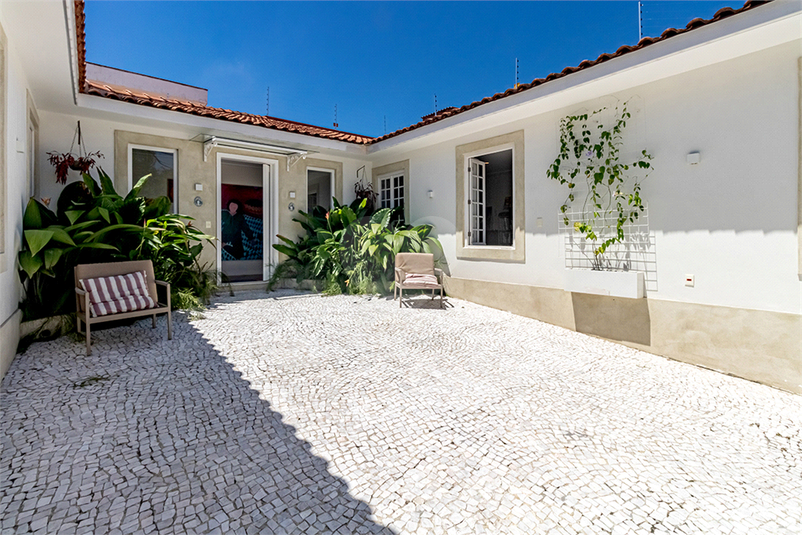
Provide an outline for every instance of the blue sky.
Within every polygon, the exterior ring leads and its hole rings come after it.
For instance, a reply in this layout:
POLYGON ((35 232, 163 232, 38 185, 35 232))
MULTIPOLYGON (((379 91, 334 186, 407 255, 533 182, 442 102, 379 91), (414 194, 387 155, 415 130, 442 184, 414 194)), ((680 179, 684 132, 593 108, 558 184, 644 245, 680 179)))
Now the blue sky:
MULTIPOLYGON (((519 59, 519 81, 526 82, 638 41, 638 9, 636 1, 506 2, 150 2, 88 1, 86 5, 87 61, 202 87, 209 89, 209 105, 258 114, 266 113, 266 88, 270 88, 270 115, 331 128, 337 104, 339 129, 378 137, 388 132, 413 124, 434 110, 434 94, 440 107, 464 105, 514 86, 515 58, 519 59)), ((658 36, 666 27, 682 27, 694 17, 710 18, 721 6, 741 7, 742 1, 647 1, 643 3, 643 36, 658 36)))

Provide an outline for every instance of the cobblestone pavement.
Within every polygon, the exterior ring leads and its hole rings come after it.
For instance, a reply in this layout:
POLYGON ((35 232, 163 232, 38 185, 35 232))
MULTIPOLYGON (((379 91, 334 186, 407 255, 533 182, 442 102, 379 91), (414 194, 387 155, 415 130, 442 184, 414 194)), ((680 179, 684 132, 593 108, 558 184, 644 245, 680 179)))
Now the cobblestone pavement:
POLYGON ((384 299, 344 296, 328 297, 288 292, 249 293, 222 298, 199 320, 177 315, 174 341, 164 341, 164 319, 154 331, 147 320, 94 333, 95 352, 86 358, 82 343, 69 337, 34 345, 16 359, 3 382, 0 467, 0 533, 307 533, 502 534, 645 533, 764 534, 802 533, 802 397, 672 361, 514 315, 451 299, 446 310, 435 309, 421 297, 408 309, 384 299))

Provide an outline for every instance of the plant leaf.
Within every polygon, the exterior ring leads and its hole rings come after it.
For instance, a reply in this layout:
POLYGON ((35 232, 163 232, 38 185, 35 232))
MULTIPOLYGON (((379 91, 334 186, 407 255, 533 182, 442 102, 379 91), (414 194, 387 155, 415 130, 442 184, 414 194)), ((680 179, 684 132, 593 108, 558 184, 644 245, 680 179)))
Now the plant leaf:
POLYGON ((46 269, 51 270, 58 262, 65 250, 58 248, 52 248, 44 251, 44 265, 46 269))
POLYGON ((73 240, 67 231, 63 229, 58 228, 50 227, 50 229, 53 233, 52 240, 66 245, 74 246, 75 244, 73 240))
POLYGON ((54 235, 53 230, 24 230, 25 239, 32 255, 34 256, 43 248, 44 248, 54 235))
POLYGON ((42 259, 34 256, 28 251, 21 251, 19 255, 19 263, 21 268, 30 279, 42 267, 43 263, 42 259))

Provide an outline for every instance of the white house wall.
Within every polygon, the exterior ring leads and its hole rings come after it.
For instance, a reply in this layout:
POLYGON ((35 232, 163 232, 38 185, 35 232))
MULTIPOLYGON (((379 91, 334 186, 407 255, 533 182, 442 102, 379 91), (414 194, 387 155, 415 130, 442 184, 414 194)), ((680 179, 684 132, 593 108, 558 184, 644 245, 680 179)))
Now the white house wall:
MULTIPOLYGON (((278 233, 292 238, 302 233, 301 226, 291 220, 298 215, 298 210, 306 210, 306 166, 342 169, 342 194, 337 194, 341 201, 350 202, 354 197, 353 187, 358 170, 364 166, 369 176, 370 166, 367 161, 353 158, 348 155, 339 155, 333 150, 315 152, 292 165, 288 171, 285 157, 250 151, 216 148, 209 155, 207 161, 203 160, 202 143, 191 140, 204 131, 191 126, 176 123, 174 128, 164 128, 165 121, 151 121, 141 118, 130 121, 119 115, 109 115, 108 119, 98 118, 99 111, 78 109, 74 113, 40 112, 41 125, 39 165, 41 170, 37 187, 37 197, 52 198, 53 208, 64 186, 56 183, 53 168, 47 161, 46 151, 68 152, 79 119, 86 147, 91 152, 99 151, 105 156, 97 162, 112 178, 118 191, 122 194, 128 190, 127 162, 127 147, 129 143, 178 150, 178 211, 195 219, 202 230, 213 234, 217 227, 216 198, 217 187, 216 158, 217 153, 278 159, 279 188, 274 202, 278 207, 278 233), (200 196, 205 204, 197 208, 193 203, 194 196, 200 196), (202 184, 203 192, 196 192, 193 188, 196 183, 202 184), (292 212, 289 208, 290 202, 296 207, 292 212), (292 191, 296 197, 289 197, 292 191)), ((203 261, 214 263, 216 256, 211 249, 204 251, 203 261)), ((271 143, 271 131, 263 130, 265 143, 271 143)), ((71 172, 70 181, 80 180, 78 173, 71 172)))
POLYGON ((374 167, 408 158, 411 222, 433 224, 444 249, 450 275, 446 285, 449 294, 507 310, 681 360, 802 393, 802 295, 797 256, 797 215, 799 120, 798 59, 802 53, 799 40, 594 99, 522 118, 423 148, 403 151, 404 143, 373 152, 374 167), (647 201, 657 269, 647 274, 646 299, 625 299, 563 291, 565 267, 562 237, 558 232, 558 214, 567 190, 546 177, 546 170, 558 154, 559 122, 564 116, 629 100, 633 114, 627 128, 636 140, 631 149, 650 151, 654 170, 643 184, 642 197, 647 201), (466 202, 456 190, 455 161, 457 147, 519 130, 525 131, 525 259, 524 263, 458 258, 456 202, 466 202), (699 151, 702 163, 692 166, 685 162, 687 153, 699 151), (695 276, 695 287, 685 287, 685 275, 695 276))
MULTIPOLYGON (((4 67, 6 78, 4 101, 5 110, 3 160, 5 169, 0 169, 4 183, 5 197, 1 200, 4 204, 4 249, 0 257, 0 378, 4 374, 13 359, 19 338, 19 324, 21 316, 18 306, 21 296, 21 288, 17 265, 17 254, 22 242, 22 218, 28 197, 27 161, 28 85, 26 74, 13 41, 5 45, 6 53, 6 63, 4 67)), ((0 24, 4 29, 7 23, 0 11, 0 24)))
POLYGON ((801 46, 796 42, 666 79, 611 96, 513 122, 444 143, 384 159, 381 152, 374 154, 376 167, 400 158, 410 159, 411 222, 433 224, 444 247, 452 276, 472 279, 562 288, 563 255, 558 227, 559 207, 565 199, 565 188, 547 178, 545 172, 558 152, 559 122, 565 115, 630 100, 637 109, 628 129, 641 130, 636 149, 646 148, 653 156, 654 173, 643 183, 643 198, 649 202, 651 229, 655 234, 658 286, 647 294, 651 298, 800 314, 800 285, 797 275, 796 245, 797 137, 797 61, 801 46), (454 162, 456 146, 521 129, 525 130, 526 206, 526 262, 518 263, 457 259, 455 250, 455 216, 456 196, 454 162), (686 154, 695 151, 701 152, 701 164, 693 166, 686 163, 686 154), (695 274, 695 288, 684 287, 685 274, 695 274), (537 228, 537 218, 542 218, 542 228, 537 228))

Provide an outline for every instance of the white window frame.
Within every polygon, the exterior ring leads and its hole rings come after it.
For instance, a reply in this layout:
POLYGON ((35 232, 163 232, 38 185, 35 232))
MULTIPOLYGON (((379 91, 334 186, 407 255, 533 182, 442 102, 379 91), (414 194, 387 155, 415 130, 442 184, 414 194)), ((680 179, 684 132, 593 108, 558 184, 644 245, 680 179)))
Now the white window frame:
POLYGON ((396 171, 378 176, 378 180, 379 208, 395 208, 402 205, 406 211, 405 200, 405 188, 407 187, 405 175, 404 171, 396 171), (389 206, 384 206, 384 192, 385 190, 383 182, 389 180, 388 196, 389 206), (401 178, 402 182, 399 196, 399 186, 395 185, 394 178, 401 178))
MULTIPOLYGON (((307 213, 312 207, 308 205, 308 197, 309 193, 308 189, 309 185, 309 171, 323 172, 330 174, 330 187, 331 197, 336 197, 335 188, 335 183, 336 169, 308 166, 306 169, 306 181, 305 185, 307 204, 307 213)), ((327 204, 329 210, 333 208, 331 198, 329 198, 327 204)), ((318 205, 320 200, 318 199, 318 205)))
MULTIPOLYGON (((512 197, 513 198, 511 220, 515 222, 515 207, 516 191, 515 187, 516 179, 515 173, 516 151, 514 142, 511 142, 483 149, 476 150, 465 154, 464 157, 463 167, 465 175, 464 182, 465 189, 463 193, 463 203, 465 207, 464 214, 465 218, 464 225, 464 243, 463 247, 467 249, 473 249, 490 250, 494 249, 503 250, 514 250, 516 246, 515 236, 515 232, 512 233, 512 244, 508 246, 476 244, 472 244, 470 236, 468 235, 471 228, 471 210, 467 200, 471 199, 471 160, 479 160, 481 156, 503 152, 508 150, 512 150, 512 169, 511 167, 512 197)), ((485 167, 485 183, 484 198, 486 206, 487 190, 487 170, 485 167)), ((484 226, 485 241, 486 241, 487 223, 485 219, 484 226)))
POLYGON ((172 153, 173 157, 173 200, 172 213, 178 213, 178 150, 168 148, 151 146, 134 144, 128 144, 127 154, 128 170, 128 192, 134 187, 133 178, 133 149, 151 151, 155 152, 172 153))

